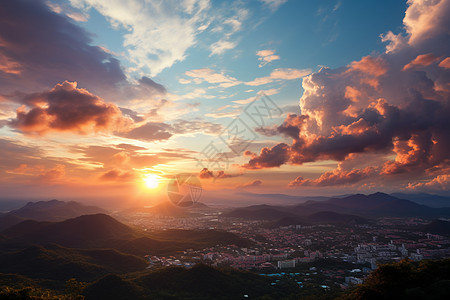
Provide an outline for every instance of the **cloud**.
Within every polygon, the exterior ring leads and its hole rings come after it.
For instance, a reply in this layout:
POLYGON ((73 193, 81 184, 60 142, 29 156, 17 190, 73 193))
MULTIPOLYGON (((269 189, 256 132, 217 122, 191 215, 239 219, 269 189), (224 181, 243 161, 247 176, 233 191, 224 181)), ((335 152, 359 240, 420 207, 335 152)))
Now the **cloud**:
POLYGON ((242 176, 242 174, 229 174, 222 170, 216 171, 216 174, 214 174, 214 172, 209 170, 208 168, 203 168, 200 172, 198 176, 199 178, 204 179, 213 179, 211 178, 217 179, 234 178, 232 177, 242 176))
POLYGON ((408 44, 415 46, 419 46, 423 43, 440 35, 448 29, 450 25, 450 21, 448 17, 450 10, 450 2, 445 0, 432 1, 422 0, 409 0, 408 5, 403 22, 408 35, 408 44))
POLYGON ((93 132, 104 131, 122 130, 125 127, 129 126, 129 122, 122 114, 120 110, 116 105, 104 102, 101 98, 92 94, 85 89, 77 88, 77 83, 65 81, 63 83, 55 85, 51 90, 40 93, 35 93, 24 96, 21 100, 25 105, 18 109, 16 118, 10 121, 8 125, 27 133, 36 133, 42 135, 52 131, 71 131, 76 133, 85 134, 93 132))
MULTIPOLYGON (((266 90, 262 90, 258 92, 258 95, 263 95, 270 96, 279 93, 279 89, 277 89, 273 88, 273 89, 266 90)), ((240 100, 236 100, 231 102, 238 104, 247 104, 253 101, 259 97, 257 96, 253 96, 255 97, 250 97, 246 99, 240 100)))
POLYGON ((439 61, 439 57, 436 57, 433 53, 429 53, 427 54, 423 54, 419 55, 413 60, 406 65, 405 65, 403 69, 404 71, 410 69, 423 66, 428 66, 437 61, 438 59, 439 61))
POLYGON ((207 168, 203 168, 200 172, 199 174, 199 178, 204 179, 206 179, 215 178, 215 177, 212 171, 208 170, 207 168))
POLYGON ((115 133, 116 135, 127 138, 148 141, 160 141, 169 139, 174 135, 203 133, 204 134, 219 134, 223 129, 222 125, 214 123, 198 120, 177 120, 171 124, 159 122, 148 122, 142 125, 140 125, 128 131, 115 133))
POLYGON ((198 83, 205 81, 209 83, 214 83, 212 84, 218 83, 223 87, 229 87, 237 85, 241 83, 237 79, 230 76, 225 75, 222 73, 217 73, 213 70, 208 68, 203 68, 201 69, 197 69, 184 72, 187 76, 201 80, 198 83))
POLYGON ((444 191, 448 191, 450 188, 450 175, 446 174, 442 174, 426 182, 424 182, 412 183, 408 184, 407 189, 413 190, 432 191, 440 190, 444 191))
POLYGON ((91 35, 80 27, 74 24, 66 17, 53 12, 43 1, 4 0, 0 8, 0 17, 1 21, 0 32, 0 87, 3 93, 8 93, 20 89, 24 91, 30 91, 53 85, 57 82, 61 82, 65 80, 78 81, 81 86, 85 86, 96 92, 103 90, 110 90, 112 86, 125 80, 125 76, 121 68, 119 61, 99 47, 92 45, 91 35))
POLYGON ((292 181, 287 185, 290 187, 315 186, 330 186, 347 185, 351 185, 361 181, 369 177, 375 173, 375 168, 371 167, 367 167, 363 169, 343 170, 340 165, 336 170, 323 173, 319 178, 313 180, 309 179, 304 179, 303 177, 299 176, 292 181))
POLYGON ((134 0, 125 2, 121 1, 87 0, 71 0, 72 5, 85 11, 94 8, 104 16, 114 28, 123 28, 128 31, 124 36, 124 41, 123 45, 127 48, 128 56, 138 69, 148 72, 154 76, 179 61, 184 60, 186 51, 196 43, 196 35, 200 32, 197 28, 208 22, 207 13, 210 7, 209 0, 198 0, 180 2, 175 0, 162 1, 143 1, 134 0))
POLYGON ((172 125, 174 133, 179 134, 189 134, 200 133, 213 135, 221 133, 224 127, 220 124, 214 123, 198 120, 176 120, 172 125))
POLYGON ((439 66, 443 68, 450 69, 450 57, 445 58, 443 61, 442 60, 439 64, 439 66))
POLYGON ((245 151, 244 155, 252 157, 251 158, 248 163, 245 164, 241 167, 248 169, 258 169, 267 168, 278 167, 288 162, 290 157, 289 156, 289 145, 281 143, 271 148, 265 147, 261 150, 259 155, 256 154, 249 151, 245 151))
POLYGON ((280 6, 288 1, 289 0, 260 0, 260 2, 261 2, 273 11, 276 11, 280 6))
POLYGON ((262 181, 260 180, 254 180, 252 181, 242 185, 238 186, 238 188, 247 188, 258 187, 262 185, 262 181))
POLYGON ((147 141, 156 141, 167 140, 174 135, 170 132, 173 128, 169 125, 164 123, 154 122, 148 122, 143 125, 132 129, 129 131, 115 134, 126 138, 147 141))
POLYGON ((233 49, 236 47, 237 43, 235 42, 224 40, 219 40, 211 45, 210 48, 211 52, 210 56, 213 55, 218 55, 222 54, 228 50, 233 49))
POLYGON ((436 7, 446 10, 450 1, 427 1, 415 0, 408 2, 408 7, 404 23, 407 28, 408 36, 401 36, 404 42, 396 44, 394 52, 392 41, 387 46, 386 53, 366 56, 343 67, 335 69, 324 68, 303 78, 302 85, 304 91, 299 104, 301 115, 288 115, 282 125, 255 129, 260 133, 269 136, 283 135, 292 139, 292 144, 281 143, 272 147, 264 147, 259 154, 247 153, 251 159, 241 167, 252 169, 279 167, 285 164, 298 165, 321 160, 348 161, 354 154, 367 155, 377 155, 385 158, 381 165, 368 166, 362 169, 354 168, 325 173, 315 181, 299 177, 292 185, 320 185, 349 184, 355 180, 369 179, 374 180, 388 176, 400 179, 399 174, 407 174, 412 178, 419 180, 436 168, 444 170, 450 161, 448 128, 450 128, 450 74, 445 61, 437 62, 448 55, 448 26, 442 25, 449 20, 441 18, 442 14, 436 7), (417 66, 427 66, 426 70, 417 66), (423 35, 430 32, 431 36, 423 35))
POLYGON ((311 69, 304 69, 302 70, 290 68, 281 68, 273 70, 269 76, 257 78, 251 81, 247 82, 245 82, 246 85, 253 86, 257 86, 267 84, 275 81, 282 80, 288 80, 299 79, 311 73, 311 69))
POLYGON ((236 39, 233 42, 234 37, 233 36, 243 28, 243 24, 246 20, 250 12, 243 6, 243 2, 239 1, 235 1, 228 5, 223 7, 217 11, 218 14, 211 30, 211 33, 215 33, 219 38, 216 42, 212 43, 209 48, 211 52, 209 56, 217 55, 221 55, 227 51, 233 49, 237 46, 238 42, 236 39))
POLYGON ((257 52, 256 55, 259 56, 258 60, 261 61, 259 65, 259 67, 262 67, 275 60, 279 60, 280 58, 280 56, 276 55, 274 50, 261 50, 257 52))
POLYGON ((123 171, 114 169, 104 173, 100 176, 100 180, 107 181, 113 181, 126 182, 135 180, 136 176, 133 172, 129 171, 123 171))
POLYGON ((167 92, 166 88, 162 85, 157 83, 151 79, 145 76, 143 76, 139 81, 140 84, 146 88, 146 92, 147 91, 149 90, 158 92, 160 94, 166 94, 167 92))

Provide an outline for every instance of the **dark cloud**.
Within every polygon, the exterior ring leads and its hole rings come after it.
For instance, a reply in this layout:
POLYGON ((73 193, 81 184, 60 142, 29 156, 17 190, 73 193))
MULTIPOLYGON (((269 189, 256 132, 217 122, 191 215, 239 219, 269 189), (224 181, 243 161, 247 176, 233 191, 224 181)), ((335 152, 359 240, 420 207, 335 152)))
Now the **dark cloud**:
POLYGON ((209 179, 213 178, 218 179, 222 179, 236 177, 244 175, 242 174, 234 174, 224 173, 226 172, 222 170, 216 171, 216 174, 214 174, 214 172, 209 170, 208 168, 203 168, 200 172, 198 176, 199 178, 204 179, 209 179))
POLYGON ((52 90, 44 92, 26 95, 22 100, 30 109, 23 106, 17 110, 17 117, 9 122, 9 126, 16 128, 26 133, 30 133, 45 134, 50 131, 71 131, 84 134, 91 132, 119 130, 128 125, 126 120, 122 115, 118 107, 113 104, 107 103, 97 96, 92 94, 86 90, 77 88, 77 83, 65 81, 61 84, 57 84, 52 90))
POLYGON ((198 120, 177 120, 172 124, 157 122, 149 122, 133 129, 127 132, 117 133, 117 135, 128 138, 149 141, 166 140, 176 134, 193 134, 197 133, 210 134, 219 134, 222 130, 222 125, 198 120))
POLYGON ((145 76, 143 76, 139 81, 140 84, 144 87, 148 89, 149 88, 161 94, 165 94, 167 92, 166 88, 162 85, 157 83, 151 79, 145 76))
POLYGON ((260 180, 254 180, 252 181, 247 183, 243 185, 239 186, 239 188, 245 188, 258 187, 262 185, 262 181, 260 180))
POLYGON ((140 116, 138 112, 132 110, 127 108, 119 107, 119 108, 123 115, 130 118, 135 122, 141 122, 145 120, 142 116, 140 116))
POLYGON ((290 147, 285 143, 281 143, 271 148, 266 147, 262 149, 259 155, 257 155, 248 151, 245 152, 245 155, 250 156, 251 158, 248 163, 243 165, 244 168, 249 169, 258 169, 267 168, 278 167, 288 162, 290 158, 289 151, 290 147))
POLYGON ((208 179, 213 178, 215 177, 212 171, 208 170, 207 168, 203 168, 200 172, 198 176, 199 178, 204 179, 208 179))
POLYGON ((124 133, 115 133, 119 136, 125 137, 127 138, 148 141, 153 141, 168 140, 173 134, 169 131, 172 131, 172 126, 164 123, 152 122, 148 122, 148 123, 124 133))
POLYGON ((101 89, 110 89, 113 85, 126 79, 118 60, 113 58, 111 54, 99 47, 91 45, 92 40, 90 34, 80 27, 72 23, 68 17, 52 12, 43 0, 3 0, 0 9, 0 59, 3 65, 7 64, 6 68, 0 68, 0 85, 3 93, 19 90, 30 91, 53 85, 64 80, 75 81, 97 92, 101 89))

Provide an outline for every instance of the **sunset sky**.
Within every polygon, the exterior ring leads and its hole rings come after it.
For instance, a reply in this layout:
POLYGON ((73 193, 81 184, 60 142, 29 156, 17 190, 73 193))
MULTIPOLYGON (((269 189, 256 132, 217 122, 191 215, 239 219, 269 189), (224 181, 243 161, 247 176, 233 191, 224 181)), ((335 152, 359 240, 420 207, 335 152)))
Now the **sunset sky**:
POLYGON ((165 197, 165 182, 174 174, 193 173, 198 175, 205 189, 218 194, 244 190, 256 193, 283 193, 293 195, 334 195, 359 192, 422 192, 450 194, 450 0, 369 1, 345 0, 321 1, 275 0, 223 1, 193 0, 2 0, 0 9, 0 198, 56 198, 60 199, 115 198, 153 202, 165 197), (246 132, 230 140, 230 132, 238 127, 246 132), (259 109, 258 120, 252 118, 252 109, 259 109))

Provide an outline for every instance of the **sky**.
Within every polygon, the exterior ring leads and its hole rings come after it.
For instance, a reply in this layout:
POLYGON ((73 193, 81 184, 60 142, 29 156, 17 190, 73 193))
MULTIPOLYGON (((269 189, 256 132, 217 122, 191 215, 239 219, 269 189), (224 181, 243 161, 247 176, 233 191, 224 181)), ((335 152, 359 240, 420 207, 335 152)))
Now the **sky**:
POLYGON ((139 201, 150 204, 166 197, 166 183, 173 175, 185 173, 194 174, 211 197, 244 191, 256 193, 282 193, 292 195, 334 195, 350 193, 393 192, 449 194, 450 180, 450 49, 449 30, 450 0, 366 1, 335 0, 331 1, 259 0, 240 1, 178 0, 28 0, 3 0, 0 9, 0 198, 118 199, 124 203, 139 201))

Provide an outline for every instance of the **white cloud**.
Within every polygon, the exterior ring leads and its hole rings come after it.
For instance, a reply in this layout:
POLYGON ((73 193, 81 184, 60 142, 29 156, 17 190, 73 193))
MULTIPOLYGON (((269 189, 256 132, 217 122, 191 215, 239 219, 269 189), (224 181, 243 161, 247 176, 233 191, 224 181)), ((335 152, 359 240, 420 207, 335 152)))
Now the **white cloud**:
POLYGON ((280 56, 276 55, 274 50, 261 50, 257 52, 256 55, 259 56, 258 60, 262 62, 259 65, 259 67, 262 67, 275 60, 279 60, 280 58, 280 56))
POLYGON ((116 28, 124 28, 129 32, 124 35, 124 45, 127 49, 130 60, 135 63, 138 69, 154 76, 175 63, 184 59, 186 50, 196 44, 196 35, 208 20, 207 13, 210 7, 210 0, 186 0, 182 2, 175 0, 167 0, 163 1, 149 0, 144 2, 136 0, 123 1, 117 0, 69 0, 73 6, 87 10, 94 8, 98 11, 116 28))
POLYGON ((241 83, 241 82, 237 80, 237 79, 230 76, 225 75, 222 73, 217 73, 213 70, 208 68, 201 68, 203 69, 198 69, 187 71, 185 74, 190 77, 194 78, 195 82, 198 83, 205 81, 209 83, 219 83, 221 87, 229 87, 237 85, 241 83))
POLYGON ((220 55, 224 53, 228 50, 234 49, 237 46, 238 42, 232 40, 233 36, 242 29, 244 23, 249 15, 249 11, 243 7, 241 1, 234 1, 231 5, 227 6, 227 10, 220 10, 219 14, 223 14, 225 16, 218 17, 215 27, 212 28, 211 32, 218 34, 220 39, 216 42, 210 45, 210 56, 216 55, 220 55), (226 14, 231 10, 231 15, 226 14))
POLYGON ((226 51, 234 48, 237 44, 236 42, 233 42, 225 40, 221 40, 214 43, 210 46, 211 53, 210 56, 214 55, 218 55, 222 54, 226 51))
POLYGON ((303 77, 306 76, 311 73, 311 69, 302 69, 302 70, 290 68, 281 68, 273 70, 269 76, 257 78, 249 82, 244 83, 247 85, 253 86, 257 86, 266 84, 279 80, 289 80, 298 79, 303 77))
MULTIPOLYGON (((279 93, 279 89, 270 89, 268 90, 262 90, 258 92, 258 95, 265 94, 263 95, 269 96, 274 95, 278 93, 279 93)), ((241 100, 232 101, 233 103, 242 104, 247 104, 253 101, 258 97, 256 96, 241 100)))
POLYGON ((289 0, 259 0, 267 6, 273 11, 277 10, 280 6, 288 1, 289 0))

